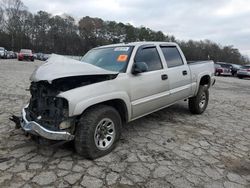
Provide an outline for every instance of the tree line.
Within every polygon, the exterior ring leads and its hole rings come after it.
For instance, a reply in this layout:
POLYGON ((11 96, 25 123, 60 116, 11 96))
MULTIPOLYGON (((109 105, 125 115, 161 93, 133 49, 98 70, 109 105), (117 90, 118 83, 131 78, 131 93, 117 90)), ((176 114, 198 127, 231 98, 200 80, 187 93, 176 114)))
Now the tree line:
POLYGON ((82 55, 92 48, 98 46, 114 43, 140 41, 157 41, 176 42, 179 44, 188 60, 205 60, 210 59, 216 61, 231 62, 229 63, 242 64, 249 63, 249 59, 240 54, 239 50, 231 46, 223 46, 209 40, 199 41, 183 41, 177 40, 174 36, 165 34, 161 31, 155 31, 149 28, 143 26, 139 27, 135 27, 130 24, 118 23, 114 21, 105 21, 100 18, 92 18, 88 16, 82 17, 78 22, 71 16, 66 14, 54 16, 45 11, 40 11, 34 14, 28 11, 28 10, 21 0, 0 0, 0 45, 8 49, 9 50, 18 51, 22 48, 29 48, 36 52, 65 54, 70 55, 82 55))

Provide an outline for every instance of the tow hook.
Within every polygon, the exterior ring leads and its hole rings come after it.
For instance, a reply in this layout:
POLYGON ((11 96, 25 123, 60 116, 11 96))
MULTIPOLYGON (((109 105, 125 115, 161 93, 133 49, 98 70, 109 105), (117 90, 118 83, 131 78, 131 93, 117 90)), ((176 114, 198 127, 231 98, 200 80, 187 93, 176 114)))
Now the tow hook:
POLYGON ((15 124, 15 128, 17 129, 21 128, 21 123, 20 125, 21 117, 13 115, 8 119, 14 122, 15 124))

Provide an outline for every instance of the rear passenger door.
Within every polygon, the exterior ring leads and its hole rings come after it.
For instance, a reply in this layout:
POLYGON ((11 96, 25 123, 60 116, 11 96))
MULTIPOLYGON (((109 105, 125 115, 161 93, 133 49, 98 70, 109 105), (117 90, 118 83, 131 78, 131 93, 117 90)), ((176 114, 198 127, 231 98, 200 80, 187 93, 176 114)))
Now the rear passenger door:
POLYGON ((171 97, 171 101, 177 101, 181 99, 185 99, 191 95, 191 75, 189 67, 183 59, 177 46, 168 46, 160 45, 160 46, 168 68, 167 71, 169 80, 169 84, 171 97))

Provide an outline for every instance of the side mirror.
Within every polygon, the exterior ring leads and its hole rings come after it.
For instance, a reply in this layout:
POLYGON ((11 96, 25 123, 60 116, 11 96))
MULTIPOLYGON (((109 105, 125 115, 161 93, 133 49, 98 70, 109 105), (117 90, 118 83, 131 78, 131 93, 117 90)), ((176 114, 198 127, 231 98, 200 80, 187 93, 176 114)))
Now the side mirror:
POLYGON ((148 71, 148 67, 146 63, 144 62, 135 62, 132 69, 132 74, 136 75, 136 74, 144 72, 147 72, 148 71))

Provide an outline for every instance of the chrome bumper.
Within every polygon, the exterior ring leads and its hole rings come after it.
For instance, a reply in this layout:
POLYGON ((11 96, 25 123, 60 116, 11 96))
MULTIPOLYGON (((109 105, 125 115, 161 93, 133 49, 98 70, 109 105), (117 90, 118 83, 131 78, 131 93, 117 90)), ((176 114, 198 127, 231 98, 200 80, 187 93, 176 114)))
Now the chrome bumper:
POLYGON ((232 73, 228 72, 230 73, 221 72, 220 75, 225 76, 232 76, 232 73))
POLYGON ((47 139, 54 140, 65 140, 69 141, 74 139, 74 135, 70 134, 69 132, 63 131, 52 131, 45 128, 36 122, 34 121, 28 121, 26 118, 26 113, 25 109, 28 107, 26 105, 26 107, 22 109, 22 118, 20 123, 22 128, 24 131, 34 135, 37 135, 43 137, 47 139))
POLYGON ((250 76, 250 72, 237 72, 237 75, 242 76, 250 76))

